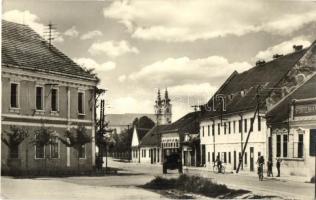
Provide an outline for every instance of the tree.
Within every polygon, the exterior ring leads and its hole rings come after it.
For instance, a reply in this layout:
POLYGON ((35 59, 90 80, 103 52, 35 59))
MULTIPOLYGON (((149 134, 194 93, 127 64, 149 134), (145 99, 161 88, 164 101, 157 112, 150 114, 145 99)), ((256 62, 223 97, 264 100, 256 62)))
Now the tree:
POLYGON ((9 150, 10 158, 18 158, 18 150, 19 146, 28 136, 28 131, 26 128, 14 126, 10 126, 10 127, 9 131, 4 130, 2 136, 1 134, 1 139, 3 143, 7 146, 9 150))
POLYGON ((68 147, 72 147, 77 151, 78 167, 78 171, 80 167, 80 163, 79 161, 81 152, 82 154, 83 146, 86 144, 91 142, 92 140, 91 136, 87 133, 87 129, 82 125, 80 125, 76 128, 74 128, 65 132, 65 139, 61 137, 59 138, 61 142, 67 146, 68 147))

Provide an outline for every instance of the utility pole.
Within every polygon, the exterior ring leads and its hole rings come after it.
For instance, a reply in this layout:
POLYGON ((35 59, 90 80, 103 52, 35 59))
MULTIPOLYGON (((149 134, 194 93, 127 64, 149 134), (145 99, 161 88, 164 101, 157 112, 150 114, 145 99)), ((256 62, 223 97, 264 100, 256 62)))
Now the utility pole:
POLYGON ((236 173, 238 173, 241 166, 243 162, 244 153, 245 153, 249 138, 251 133, 253 129, 253 125, 255 120, 255 118, 258 114, 259 117, 260 101, 259 96, 260 98, 259 94, 260 84, 257 88, 256 94, 257 104, 255 112, 253 118, 253 120, 251 120, 251 123, 245 143, 243 147, 241 155, 241 159, 240 160, 237 168, 236 173))

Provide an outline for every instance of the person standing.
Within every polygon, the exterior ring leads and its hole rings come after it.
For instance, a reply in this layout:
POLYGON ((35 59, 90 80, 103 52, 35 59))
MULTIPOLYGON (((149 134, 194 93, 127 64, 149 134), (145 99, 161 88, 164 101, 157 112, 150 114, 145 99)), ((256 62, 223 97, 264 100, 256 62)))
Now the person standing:
POLYGON ((277 159, 277 161, 276 165, 278 173, 277 177, 280 177, 280 171, 281 159, 277 159))

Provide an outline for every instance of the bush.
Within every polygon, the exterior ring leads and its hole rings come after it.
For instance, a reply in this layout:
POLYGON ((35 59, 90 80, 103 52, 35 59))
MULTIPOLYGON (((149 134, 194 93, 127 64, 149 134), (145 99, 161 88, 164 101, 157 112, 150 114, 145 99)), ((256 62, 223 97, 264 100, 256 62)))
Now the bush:
POLYGON ((189 176, 184 174, 179 176, 179 178, 175 179, 168 179, 160 177, 157 177, 145 185, 144 186, 145 188, 162 190, 167 189, 177 189, 186 192, 200 194, 211 197, 217 197, 221 195, 227 196, 228 195, 233 195, 246 193, 249 191, 239 190, 233 190, 226 187, 228 186, 221 184, 217 184, 206 178, 201 177, 197 176, 189 176))
POLYGON ((162 189, 160 190, 167 189, 174 189, 176 184, 176 179, 166 179, 159 176, 157 177, 148 183, 144 185, 145 188, 152 189, 162 189))
POLYGON ((311 183, 315 183, 315 176, 313 176, 310 181, 311 183))

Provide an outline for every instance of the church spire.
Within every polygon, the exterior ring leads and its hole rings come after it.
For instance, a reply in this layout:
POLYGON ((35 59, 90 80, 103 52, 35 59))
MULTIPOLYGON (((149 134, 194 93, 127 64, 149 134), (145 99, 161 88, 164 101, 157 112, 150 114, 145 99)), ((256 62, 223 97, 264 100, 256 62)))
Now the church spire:
POLYGON ((159 105, 160 105, 162 101, 161 100, 160 89, 158 89, 157 96, 157 102, 156 100, 158 106, 159 105))
POLYGON ((167 104, 171 101, 170 100, 168 96, 168 91, 166 87, 165 92, 165 101, 167 104))

